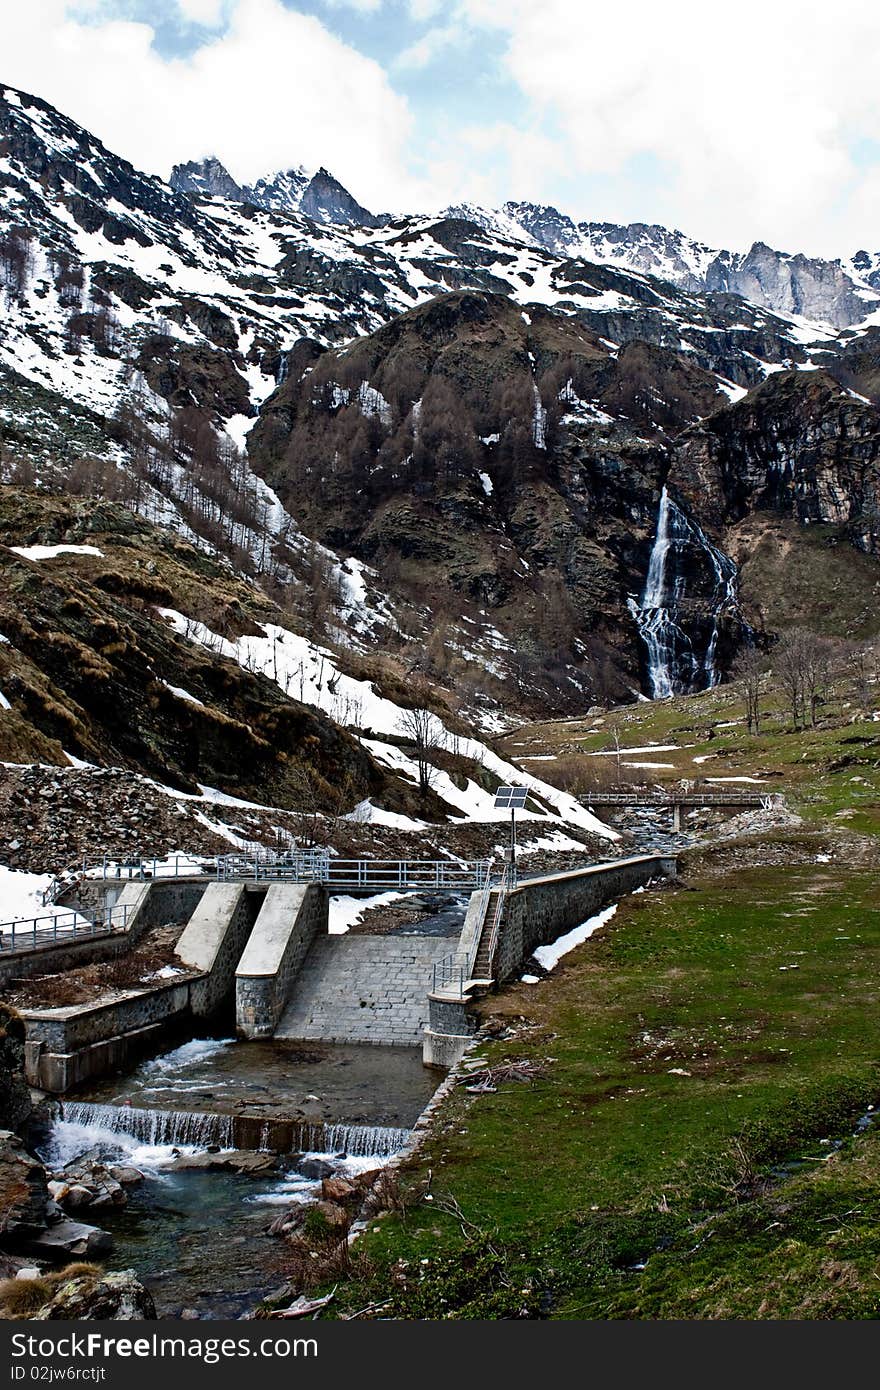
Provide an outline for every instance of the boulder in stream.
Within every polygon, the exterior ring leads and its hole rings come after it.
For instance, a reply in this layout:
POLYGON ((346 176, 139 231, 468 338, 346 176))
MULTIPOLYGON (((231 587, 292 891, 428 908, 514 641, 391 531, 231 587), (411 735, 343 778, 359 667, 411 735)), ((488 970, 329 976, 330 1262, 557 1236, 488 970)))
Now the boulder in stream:
POLYGON ((175 1171, 195 1170, 208 1171, 230 1171, 241 1174, 260 1176, 275 1169, 278 1163, 277 1155, 268 1152, 244 1150, 217 1151, 209 1150, 187 1155, 179 1155, 169 1167, 175 1171))
POLYGON ((31 1254, 57 1260, 70 1256, 89 1258, 108 1253, 113 1247, 113 1240, 111 1235, 97 1227, 63 1218, 32 1237, 27 1244, 31 1254))
POLYGON ((86 1276, 76 1276, 61 1283, 46 1304, 32 1315, 34 1320, 152 1320, 157 1317, 154 1301, 148 1290, 141 1284, 132 1269, 103 1274, 98 1278, 86 1276))
POLYGON ((307 1156, 296 1164, 297 1171, 305 1177, 317 1180, 331 1177, 335 1171, 333 1164, 322 1159, 307 1156))
POLYGON ((52 1198, 66 1210, 77 1210, 84 1207, 119 1207, 125 1205, 127 1198, 122 1184, 108 1167, 90 1152, 72 1161, 54 1175, 49 1187, 52 1198))

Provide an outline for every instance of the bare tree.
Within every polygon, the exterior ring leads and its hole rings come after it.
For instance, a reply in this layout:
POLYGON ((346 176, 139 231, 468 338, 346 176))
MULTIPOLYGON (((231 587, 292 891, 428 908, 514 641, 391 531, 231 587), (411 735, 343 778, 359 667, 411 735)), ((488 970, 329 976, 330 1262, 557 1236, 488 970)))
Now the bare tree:
POLYGON ((418 772, 420 796, 424 802, 436 778, 438 770, 430 756, 432 751, 443 745, 443 734, 442 727, 436 717, 426 708, 414 708, 403 711, 400 723, 400 728, 403 735, 414 747, 418 772))
POLYGON ((734 678, 743 683, 746 702, 747 726, 749 733, 760 733, 760 700, 765 672, 763 658, 756 647, 748 647, 740 653, 733 667, 734 678))
POLYGON ((808 658, 808 648, 812 634, 801 628, 793 628, 780 642, 774 660, 774 671, 780 683, 790 711, 795 731, 806 723, 806 669, 808 658))
POLYGON ((805 628, 796 628, 787 633, 779 645, 774 663, 774 667, 786 696, 795 729, 816 724, 817 707, 828 699, 830 681, 837 644, 832 639, 823 637, 805 628))

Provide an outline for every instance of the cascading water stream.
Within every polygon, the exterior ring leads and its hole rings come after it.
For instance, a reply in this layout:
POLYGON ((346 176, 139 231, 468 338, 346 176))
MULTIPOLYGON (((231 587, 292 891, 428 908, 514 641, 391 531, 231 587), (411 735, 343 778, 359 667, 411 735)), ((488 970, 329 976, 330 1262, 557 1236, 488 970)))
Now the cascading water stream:
POLYGON ((648 682, 652 698, 659 699, 717 685, 721 675, 716 663, 721 617, 737 612, 737 565, 709 541, 700 527, 676 505, 665 486, 662 490, 654 539, 644 589, 639 603, 631 599, 629 605, 646 648, 648 682), (703 599, 688 600, 688 571, 698 572, 707 566, 713 590, 703 599), (712 626, 706 640, 706 620, 712 626), (685 604, 695 611, 685 612, 685 604))
MULTIPOLYGON (((93 1145, 108 1146, 121 1139, 135 1139, 140 1145, 156 1148, 167 1146, 204 1149, 212 1145, 225 1150, 236 1146, 235 1116, 208 1112, 173 1111, 133 1106, 118 1106, 88 1102, 64 1101, 61 1106, 60 1131, 75 1127, 80 1133, 80 1148, 86 1135, 93 1145)), ((401 1149, 408 1139, 410 1131, 405 1128, 334 1123, 330 1124, 301 1124, 293 1127, 293 1144, 296 1151, 333 1154, 344 1153, 354 1157, 389 1157, 401 1149)), ((263 1125, 258 1142, 261 1148, 269 1148, 269 1126, 263 1125)), ((59 1131, 55 1143, 63 1143, 63 1136, 59 1131)))
POLYGON ((61 1104, 61 1121, 95 1131, 106 1139, 122 1135, 134 1138, 143 1144, 153 1146, 169 1145, 206 1147, 216 1145, 226 1149, 233 1146, 233 1116, 204 1112, 171 1111, 130 1106, 116 1106, 98 1103, 66 1101, 61 1104))

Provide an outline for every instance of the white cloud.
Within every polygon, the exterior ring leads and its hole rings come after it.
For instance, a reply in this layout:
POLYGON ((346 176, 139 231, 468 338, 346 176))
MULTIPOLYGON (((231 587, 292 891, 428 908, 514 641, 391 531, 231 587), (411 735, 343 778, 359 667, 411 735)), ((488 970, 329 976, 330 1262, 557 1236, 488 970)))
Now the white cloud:
MULTIPOLYGON (((668 183, 641 215, 671 222, 715 244, 747 244, 757 236, 785 249, 842 254, 856 243, 875 242, 880 200, 876 172, 857 169, 850 152, 853 138, 874 133, 880 124, 880 92, 876 80, 876 59, 880 46, 880 8, 858 0, 839 0, 833 11, 796 0, 742 0, 734 11, 693 0, 632 0, 623 15, 619 7, 581 4, 578 0, 506 0, 460 0, 471 22, 506 33, 505 69, 521 89, 528 105, 525 128, 541 128, 548 117, 571 161, 571 175, 603 175, 618 180, 619 202, 632 204, 632 160, 648 155, 668 174, 668 183)), ((579 216, 615 216, 615 206, 571 208, 579 216)))
POLYGON ((324 4, 333 9, 348 8, 363 13, 375 13, 382 9, 384 0, 323 0, 324 4))
POLYGON ((403 50, 394 62, 398 68, 421 70, 431 63, 442 53, 462 41, 462 30, 456 24, 445 26, 433 26, 420 38, 403 50))
MULTIPOLYGON (((3 79, 55 104, 141 168, 167 176, 174 162, 215 152, 240 181, 298 162, 329 167, 368 207, 397 209, 416 204, 425 194, 407 175, 405 151, 412 121, 406 101, 393 90, 381 66, 336 38, 315 18, 289 10, 278 0, 232 0, 227 30, 200 46, 190 59, 163 59, 153 46, 153 31, 149 25, 119 21, 85 24, 70 16, 65 0, 34 0, 4 16, 3 79)), ((191 10, 207 11, 207 0, 185 0, 191 10)))
POLYGON ((218 26, 223 17, 224 5, 223 0, 178 0, 179 8, 184 18, 192 22, 211 27, 218 26))
POLYGON ((416 22, 425 22, 433 18, 442 10, 445 0, 407 0, 407 8, 412 19, 416 22))

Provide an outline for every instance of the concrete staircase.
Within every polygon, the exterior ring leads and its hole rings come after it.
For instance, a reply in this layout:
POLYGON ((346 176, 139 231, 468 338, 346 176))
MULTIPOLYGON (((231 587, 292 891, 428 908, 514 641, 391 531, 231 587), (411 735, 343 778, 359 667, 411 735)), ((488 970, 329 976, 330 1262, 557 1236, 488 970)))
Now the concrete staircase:
POLYGON ((421 1044, 423 1031, 428 1019, 428 993, 431 987, 433 964, 449 952, 449 938, 406 934, 373 936, 352 933, 342 936, 318 936, 292 985, 290 997, 275 1032, 276 1038, 416 1046, 421 1044))

